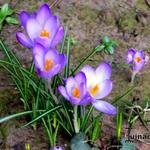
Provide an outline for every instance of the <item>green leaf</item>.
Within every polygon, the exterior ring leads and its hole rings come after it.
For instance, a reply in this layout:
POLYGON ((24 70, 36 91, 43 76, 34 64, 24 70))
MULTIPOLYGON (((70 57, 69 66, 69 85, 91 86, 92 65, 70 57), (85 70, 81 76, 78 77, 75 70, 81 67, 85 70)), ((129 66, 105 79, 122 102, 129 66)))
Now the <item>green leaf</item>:
POLYGON ((63 107, 60 105, 58 106, 57 106, 45 112, 34 119, 21 127, 25 127, 32 124, 42 118, 50 113, 52 113, 52 112, 57 110, 63 107))
POLYGON ((11 17, 7 17, 6 20, 7 23, 10 24, 15 24, 15 25, 19 24, 18 20, 15 18, 11 17))
MULTIPOLYGON (((24 111, 26 112, 22 112, 15 114, 11 115, 1 118, 0 119, 0 123, 6 122, 7 121, 11 119, 12 119, 25 115, 33 113, 33 111, 24 111)), ((41 111, 42 112, 46 110, 37 110, 39 113, 41 111)))
POLYGON ((78 133, 80 134, 75 135, 71 141, 71 150, 91 150, 91 147, 86 143, 85 142, 85 135, 82 133, 78 133))
POLYGON ((118 142, 119 142, 121 138, 122 124, 122 112, 120 112, 119 109, 116 117, 116 133, 118 142))
POLYGON ((100 132, 101 126, 100 128, 101 123, 99 119, 93 121, 96 123, 94 123, 94 127, 92 135, 92 142, 93 142, 100 136, 100 132))
POLYGON ((112 46, 108 46, 107 49, 107 51, 111 54, 115 53, 114 52, 114 48, 112 46))
POLYGON ((104 44, 108 44, 110 41, 109 37, 105 36, 102 38, 102 40, 104 44))
POLYGON ((7 3, 3 5, 1 9, 1 14, 4 18, 5 15, 6 17, 9 11, 9 7, 8 3, 7 3))

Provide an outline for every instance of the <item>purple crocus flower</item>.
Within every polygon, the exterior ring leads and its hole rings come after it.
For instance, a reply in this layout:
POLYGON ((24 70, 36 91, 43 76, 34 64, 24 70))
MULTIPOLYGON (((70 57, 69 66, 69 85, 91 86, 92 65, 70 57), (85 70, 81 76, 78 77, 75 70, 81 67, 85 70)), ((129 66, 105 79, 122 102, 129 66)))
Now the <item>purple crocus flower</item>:
POLYGON ((140 50, 136 51, 133 49, 129 49, 128 52, 127 59, 127 63, 131 65, 130 67, 131 71, 135 72, 136 73, 140 71, 142 69, 143 69, 144 66, 147 62, 147 56, 145 56, 143 50, 140 50))
POLYGON ((57 50, 47 50, 46 48, 39 44, 36 44, 33 50, 33 55, 35 66, 40 77, 47 79, 51 78, 55 75, 57 74, 65 67, 66 63, 66 56, 63 54, 59 54, 57 50))
POLYGON ((86 85, 86 77, 84 73, 83 72, 79 72, 79 73, 74 76, 76 77, 70 77, 66 80, 66 84, 65 88, 64 86, 59 86, 58 89, 61 94, 66 98, 66 100, 70 101, 72 104, 77 105, 86 105, 90 103, 92 99, 87 90, 86 85))
POLYGON ((64 28, 61 26, 60 25, 59 19, 58 17, 53 15, 48 5, 47 4, 43 4, 37 12, 38 13, 34 13, 30 14, 27 12, 23 11, 20 15, 20 19, 21 23, 24 28, 24 29, 27 34, 27 35, 24 34, 20 32, 19 31, 16 35, 17 40, 24 46, 29 48, 33 48, 35 44, 35 43, 39 43, 43 45, 44 47, 49 48, 53 48, 58 44, 60 43, 64 35, 64 28))
POLYGON ((87 81, 87 90, 91 96, 93 100, 92 103, 95 108, 100 111, 107 114, 112 115, 116 114, 116 108, 112 105, 109 103, 105 101, 100 100, 98 99, 102 99, 108 95, 109 95, 112 90, 112 81, 110 79, 112 71, 111 66, 107 63, 101 63, 95 71, 91 66, 87 65, 84 67, 83 68, 81 71, 85 73, 87 81))
POLYGON ((50 149, 52 150, 65 150, 60 146, 56 146, 52 148, 50 149))
POLYGON ((104 63, 100 65, 99 66, 96 70, 96 71, 90 66, 86 65, 73 79, 73 77, 69 77, 66 82, 66 86, 59 86, 59 88, 58 88, 61 94, 69 101, 73 104, 76 105, 86 105, 90 103, 92 103, 94 107, 98 110, 107 114, 112 115, 116 114, 116 108, 112 105, 107 102, 101 100, 97 100, 97 99, 101 99, 105 97, 111 92, 112 88, 112 81, 110 80, 111 74, 111 67, 109 64, 105 63, 104 63))

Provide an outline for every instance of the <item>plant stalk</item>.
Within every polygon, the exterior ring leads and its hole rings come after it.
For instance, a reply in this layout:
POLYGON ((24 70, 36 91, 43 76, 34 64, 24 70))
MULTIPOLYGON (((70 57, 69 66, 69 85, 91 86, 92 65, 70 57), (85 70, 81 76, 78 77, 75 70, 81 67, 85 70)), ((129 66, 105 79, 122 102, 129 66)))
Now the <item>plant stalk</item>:
POLYGON ((98 52, 102 51, 105 47, 103 44, 99 46, 98 46, 91 51, 78 65, 72 72, 72 76, 85 62, 97 52, 98 52))
POLYGON ((51 80, 49 78, 47 81, 48 86, 47 86, 50 93, 56 104, 58 104, 59 103, 57 98, 53 92, 51 85, 51 80))
POLYGON ((132 86, 133 85, 135 77, 137 73, 136 72, 132 72, 131 81, 132 86))
POLYGON ((79 133, 79 128, 77 118, 77 112, 78 106, 74 106, 74 120, 73 120, 75 132, 76 134, 79 133))

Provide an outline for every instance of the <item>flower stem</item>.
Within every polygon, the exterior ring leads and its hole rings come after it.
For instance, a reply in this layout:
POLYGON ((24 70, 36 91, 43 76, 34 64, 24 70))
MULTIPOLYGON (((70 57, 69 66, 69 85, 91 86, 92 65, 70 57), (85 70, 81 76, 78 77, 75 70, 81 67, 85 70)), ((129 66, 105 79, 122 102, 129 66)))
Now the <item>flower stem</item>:
POLYGON ((97 52, 98 52, 102 51, 105 47, 103 44, 99 46, 98 46, 91 51, 78 65, 72 72, 72 76, 85 62, 97 52))
POLYGON ((49 78, 47 81, 48 85, 48 89, 52 97, 56 104, 58 104, 58 100, 54 93, 53 92, 51 85, 51 80, 49 78))
POLYGON ((135 76, 136 76, 136 72, 132 72, 131 80, 131 84, 135 83, 134 82, 135 76))
POLYGON ((75 133, 79 133, 79 128, 77 118, 77 112, 78 106, 74 106, 74 120, 73 121, 74 125, 75 133))

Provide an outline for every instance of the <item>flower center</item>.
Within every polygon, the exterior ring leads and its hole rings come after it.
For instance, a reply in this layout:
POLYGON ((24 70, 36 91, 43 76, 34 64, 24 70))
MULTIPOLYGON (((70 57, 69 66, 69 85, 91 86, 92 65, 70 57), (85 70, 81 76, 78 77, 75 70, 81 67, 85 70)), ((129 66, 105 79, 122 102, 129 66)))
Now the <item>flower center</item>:
POLYGON ((50 33, 46 30, 45 29, 41 31, 40 34, 41 37, 45 37, 49 38, 50 37, 50 33))
POLYGON ((92 95, 96 95, 100 89, 98 85, 96 85, 90 89, 90 94, 92 95))
POLYGON ((80 98, 80 91, 78 87, 76 87, 73 89, 72 96, 73 96, 77 98, 80 98))
POLYGON ((45 69, 46 71, 50 71, 53 67, 54 66, 54 62, 52 60, 46 59, 45 64, 45 69))
POLYGON ((140 62, 142 59, 140 57, 136 57, 135 60, 136 62, 140 62))

